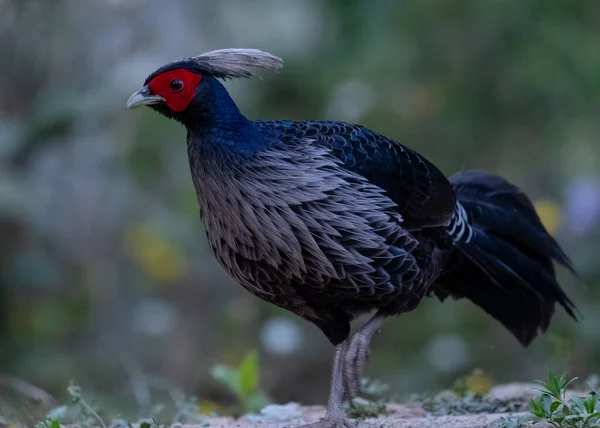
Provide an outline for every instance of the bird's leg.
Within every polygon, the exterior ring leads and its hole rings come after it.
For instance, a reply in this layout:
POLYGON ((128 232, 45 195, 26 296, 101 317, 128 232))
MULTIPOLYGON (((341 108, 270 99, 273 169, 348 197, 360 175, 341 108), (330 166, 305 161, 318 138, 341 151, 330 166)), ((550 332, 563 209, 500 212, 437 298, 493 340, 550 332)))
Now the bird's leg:
POLYGON ((351 403, 358 393, 360 388, 364 364, 368 360, 370 352, 370 342, 374 334, 378 333, 386 317, 377 313, 349 339, 350 341, 348 348, 345 352, 343 366, 343 381, 346 394, 351 403))
POLYGON ((329 399, 325 418, 318 422, 300 427, 304 428, 356 428, 355 424, 346 417, 343 407, 343 402, 346 397, 351 400, 358 394, 364 364, 368 358, 370 342, 374 334, 378 332, 384 322, 385 316, 377 313, 351 337, 340 344, 336 348, 332 373, 329 399))
POLYGON ((345 356, 350 344, 348 339, 336 347, 331 379, 330 394, 325 418, 318 422, 307 425, 304 425, 300 428, 356 428, 355 424, 346 418, 343 406, 343 401, 345 396, 343 374, 345 356))

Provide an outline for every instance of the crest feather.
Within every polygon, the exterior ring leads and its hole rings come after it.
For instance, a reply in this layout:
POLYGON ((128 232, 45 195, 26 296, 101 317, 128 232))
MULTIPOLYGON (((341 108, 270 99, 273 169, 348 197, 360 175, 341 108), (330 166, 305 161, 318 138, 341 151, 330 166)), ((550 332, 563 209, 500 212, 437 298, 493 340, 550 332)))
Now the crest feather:
POLYGON ((282 68, 283 64, 282 59, 269 53, 256 49, 242 49, 232 48, 212 51, 187 59, 194 62, 209 74, 215 77, 224 79, 233 78, 249 78, 255 76, 254 69, 257 68, 269 69, 277 71, 282 68))

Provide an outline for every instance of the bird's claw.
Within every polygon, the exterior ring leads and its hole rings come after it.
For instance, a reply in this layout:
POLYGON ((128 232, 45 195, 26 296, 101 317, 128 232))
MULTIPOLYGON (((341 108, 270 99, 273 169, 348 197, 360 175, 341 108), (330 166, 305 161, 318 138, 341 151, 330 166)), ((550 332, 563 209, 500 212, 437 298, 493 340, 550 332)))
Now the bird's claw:
POLYGON ((327 416, 321 420, 317 422, 301 426, 297 428, 357 428, 357 426, 354 422, 347 418, 342 414, 327 416))

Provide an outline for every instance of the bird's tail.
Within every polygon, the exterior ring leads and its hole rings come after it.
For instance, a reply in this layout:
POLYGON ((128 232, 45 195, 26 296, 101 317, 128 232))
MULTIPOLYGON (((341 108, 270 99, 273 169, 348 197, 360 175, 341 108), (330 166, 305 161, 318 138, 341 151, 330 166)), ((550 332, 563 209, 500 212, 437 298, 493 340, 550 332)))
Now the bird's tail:
POLYGON ((570 316, 576 319, 574 305, 557 282, 553 265, 554 259, 575 274, 571 262, 557 243, 544 228, 529 198, 519 189, 502 178, 482 171, 468 171, 455 174, 449 179, 457 195, 457 207, 454 220, 449 229, 456 249, 446 271, 436 282, 435 293, 442 299, 448 295, 468 298, 504 325, 525 347, 535 338, 539 330, 545 331, 549 325, 556 303, 560 304, 570 316))

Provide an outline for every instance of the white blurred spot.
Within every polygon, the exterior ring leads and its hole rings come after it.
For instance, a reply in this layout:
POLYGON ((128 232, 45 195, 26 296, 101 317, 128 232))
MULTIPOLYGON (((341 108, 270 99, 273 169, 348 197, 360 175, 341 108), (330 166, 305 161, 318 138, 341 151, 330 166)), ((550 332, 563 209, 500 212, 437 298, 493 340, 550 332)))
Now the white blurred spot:
POLYGON ((563 223, 569 228, 572 233, 580 236, 590 231, 600 220, 600 180, 593 178, 585 178, 581 177, 573 181, 567 190, 567 196, 565 206, 565 211, 566 221, 563 223))
POLYGON ((173 330, 176 321, 177 315, 171 306, 164 302, 159 300, 144 300, 133 310, 133 326, 135 331, 141 334, 158 336, 166 334, 173 330))
POLYGON ((434 338, 427 344, 426 354, 429 361, 439 372, 452 372, 466 366, 470 360, 470 355, 467 343, 462 338, 451 335, 442 335, 434 338))
POLYGON ((299 408, 299 404, 292 402, 284 405, 272 404, 267 406, 261 410, 261 415, 265 417, 263 418, 268 421, 279 421, 292 419, 302 417, 302 412, 299 408))
POLYGON ((273 317, 265 322, 262 327, 260 333, 260 337, 263 347, 269 352, 275 354, 289 354, 299 349, 302 340, 301 336, 301 332, 298 326, 292 321, 285 317, 273 317))

